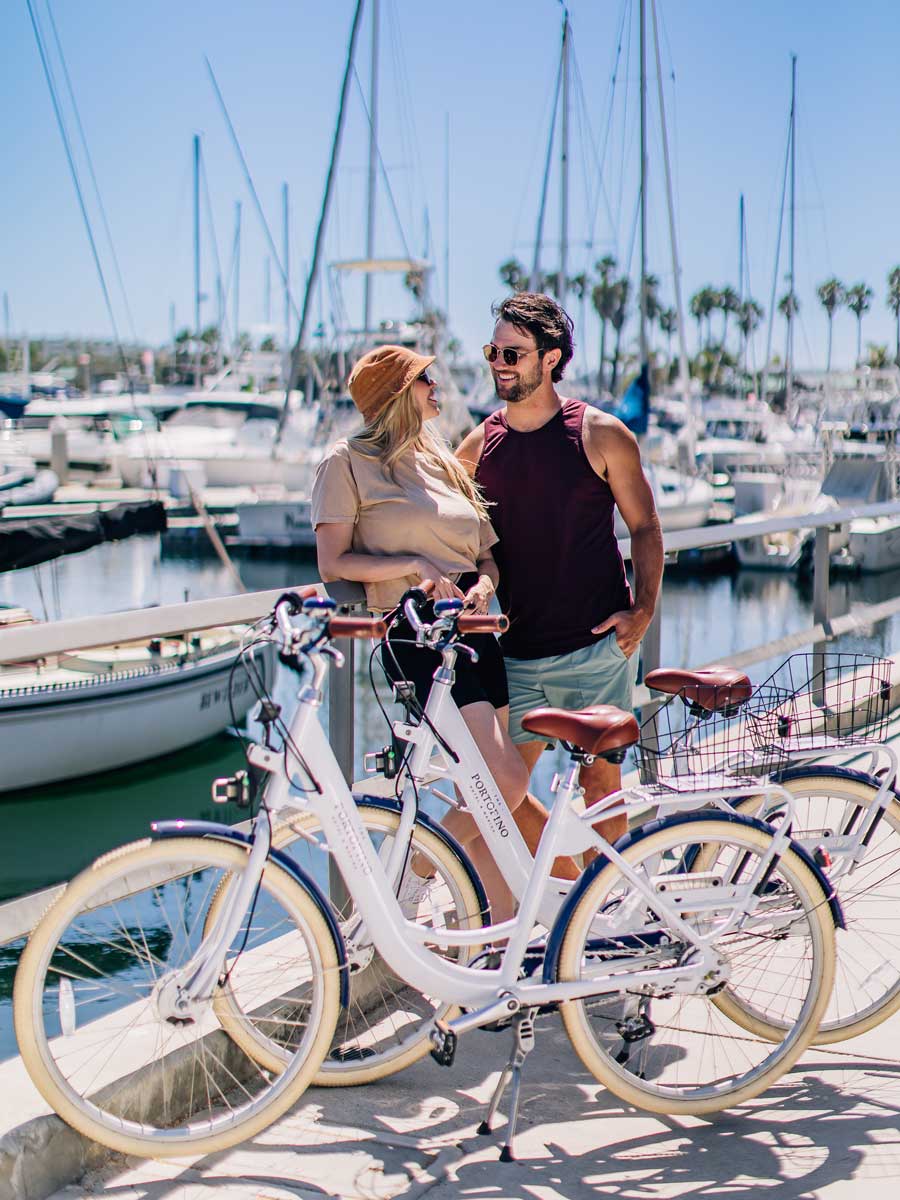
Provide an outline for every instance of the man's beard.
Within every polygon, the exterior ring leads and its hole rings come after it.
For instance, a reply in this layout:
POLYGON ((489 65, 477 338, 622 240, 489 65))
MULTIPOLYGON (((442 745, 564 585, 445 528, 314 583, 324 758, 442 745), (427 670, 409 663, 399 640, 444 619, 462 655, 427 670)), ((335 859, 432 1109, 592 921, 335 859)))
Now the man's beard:
POLYGON ((531 376, 520 376, 516 383, 509 388, 505 395, 501 395, 495 378, 495 393, 498 399, 505 403, 514 405, 528 398, 540 385, 543 378, 539 366, 531 376))

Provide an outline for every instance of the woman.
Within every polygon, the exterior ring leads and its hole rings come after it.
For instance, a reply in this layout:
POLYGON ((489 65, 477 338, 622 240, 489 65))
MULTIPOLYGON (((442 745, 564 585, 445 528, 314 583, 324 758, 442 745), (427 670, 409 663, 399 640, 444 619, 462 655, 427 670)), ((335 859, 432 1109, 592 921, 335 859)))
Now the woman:
MULTIPOLYGON (((368 606, 377 613, 393 609, 408 588, 429 579, 434 583, 433 599, 460 597, 474 612, 486 612, 499 578, 491 547, 496 541, 479 489, 428 425, 440 412, 428 369, 435 360, 399 346, 383 346, 361 357, 350 376, 348 389, 366 424, 360 435, 338 441, 320 463, 313 487, 311 505, 320 573, 324 581, 343 579, 365 583, 368 606)), ((508 699, 503 661, 496 639, 489 635, 471 635, 464 640, 479 652, 477 664, 462 654, 457 661, 453 697, 511 811, 517 810, 525 799, 529 772, 507 733, 508 699)), ((443 823, 466 847, 489 893, 495 920, 506 920, 514 912, 514 900, 469 815, 451 810, 443 823)), ((423 706, 440 656, 436 652, 399 644, 383 651, 383 661, 391 677, 410 679, 423 706)), ((404 618, 392 632, 391 639, 410 639, 412 633, 404 618)), ((529 809, 536 805, 537 832, 543 822, 544 809, 529 797, 529 809)))

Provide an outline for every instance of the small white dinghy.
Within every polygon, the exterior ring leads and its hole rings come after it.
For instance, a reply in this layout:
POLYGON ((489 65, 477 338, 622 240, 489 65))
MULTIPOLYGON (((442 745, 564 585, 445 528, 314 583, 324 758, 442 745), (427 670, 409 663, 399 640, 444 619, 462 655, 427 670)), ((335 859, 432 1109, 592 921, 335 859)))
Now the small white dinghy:
MULTIPOLYGON (((240 666, 233 670, 242 631, 239 627, 223 627, 183 638, 151 639, 72 654, 55 655, 35 663, 0 667, 0 792, 41 785, 113 769, 164 755, 212 736, 244 718, 257 698, 247 675, 240 666)), ((257 671, 270 683, 275 664, 267 646, 254 652, 257 671)), ((0 612, 0 623, 13 624, 32 619, 23 609, 0 612)))

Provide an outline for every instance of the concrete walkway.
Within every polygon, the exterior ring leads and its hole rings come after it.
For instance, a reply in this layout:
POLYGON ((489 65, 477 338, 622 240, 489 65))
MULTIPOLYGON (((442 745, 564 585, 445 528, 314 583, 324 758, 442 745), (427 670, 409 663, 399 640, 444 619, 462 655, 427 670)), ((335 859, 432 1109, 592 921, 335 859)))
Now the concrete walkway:
POLYGON ((462 1039, 455 1068, 444 1070, 428 1059, 392 1079, 358 1089, 311 1089, 289 1115, 251 1142, 190 1164, 119 1160, 55 1193, 55 1200, 100 1196, 113 1200, 274 1200, 337 1196, 345 1200, 427 1197, 433 1200, 575 1200, 611 1196, 639 1200, 661 1197, 708 1197, 723 1200, 763 1196, 778 1200, 821 1196, 827 1200, 879 1200, 900 1194, 900 1019, 900 1015, 855 1041, 808 1052, 795 1069, 749 1107, 711 1119, 657 1117, 627 1109, 589 1077, 570 1047, 557 1016, 539 1019, 537 1046, 527 1062, 516 1149, 519 1161, 507 1165, 497 1161, 503 1133, 480 1138, 475 1131, 510 1045, 510 1034, 475 1031, 462 1039))

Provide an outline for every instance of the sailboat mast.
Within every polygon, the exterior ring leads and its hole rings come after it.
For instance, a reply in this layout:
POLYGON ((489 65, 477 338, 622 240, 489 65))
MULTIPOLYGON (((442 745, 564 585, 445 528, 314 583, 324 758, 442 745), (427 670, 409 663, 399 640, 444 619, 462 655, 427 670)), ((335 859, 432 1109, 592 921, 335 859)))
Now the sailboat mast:
POLYGON ((240 285, 241 245, 241 228, 242 206, 240 201, 236 201, 235 210, 235 232, 233 258, 234 269, 233 276, 234 297, 233 302, 233 331, 234 347, 236 356, 239 345, 240 285))
POLYGON ((289 192, 288 185, 285 181, 282 186, 283 247, 284 279, 284 349, 282 357, 284 382, 287 391, 287 381, 290 370, 291 338, 290 252, 289 205, 289 192))
MULTIPOLYGON (((376 210, 378 105, 379 25, 379 12, 380 0, 372 0, 372 25, 369 112, 370 118, 369 139, 366 239, 366 259, 371 261, 374 254, 376 210)), ((365 334, 371 330, 371 311, 372 293, 374 280, 371 272, 367 271, 364 278, 364 300, 363 327, 365 334)))
POLYGON ((560 305, 565 308, 568 283, 567 257, 568 249, 569 187, 569 74, 570 30, 568 9, 564 9, 561 69, 562 96, 561 133, 561 163, 560 224, 560 254, 557 284, 557 295, 560 305))
MULTIPOLYGON (((739 239, 738 302, 739 310, 738 319, 741 320, 741 311, 744 300, 744 273, 745 224, 744 201, 744 195, 742 192, 739 197, 739 239)), ((744 392, 744 381, 746 374, 746 351, 747 337, 741 328, 741 347, 740 356, 741 378, 741 391, 742 397, 744 392)))
POLYGON ((193 225, 194 257, 194 386, 200 388, 201 362, 201 295, 200 222, 200 137, 196 134, 193 139, 193 225))
POLYGON ((646 194, 647 172, 646 105, 647 82, 646 77, 646 0, 640 0, 639 13, 640 57, 640 279, 639 283, 640 325, 639 341, 641 364, 647 362, 648 356, 647 333, 647 299, 646 290, 647 264, 646 260, 647 248, 647 211, 646 194))
POLYGON ((796 213, 795 209, 796 167, 795 139, 796 131, 796 72, 797 56, 792 54, 792 80, 790 126, 790 190, 789 213, 789 263, 788 286, 787 329, 785 364, 785 409, 789 419, 793 414, 793 343, 795 280, 795 237, 796 213))

